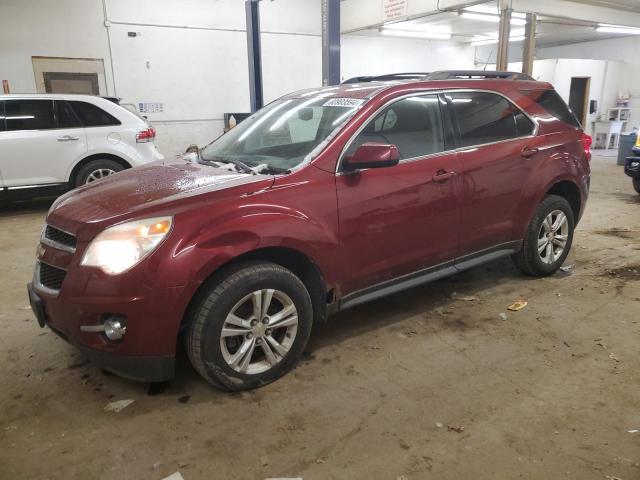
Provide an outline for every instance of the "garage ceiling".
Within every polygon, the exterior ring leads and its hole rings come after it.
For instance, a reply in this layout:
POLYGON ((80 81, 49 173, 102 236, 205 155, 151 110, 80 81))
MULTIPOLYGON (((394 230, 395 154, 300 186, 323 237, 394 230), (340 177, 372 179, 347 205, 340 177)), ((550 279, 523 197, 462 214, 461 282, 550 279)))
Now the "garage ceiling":
MULTIPOLYGON (((460 16, 458 12, 443 12, 392 24, 391 28, 397 30, 420 31, 436 33, 451 33, 453 42, 469 43, 484 36, 488 37, 497 36, 498 24, 488 21, 472 19, 460 16)), ((596 32, 596 24, 564 18, 547 16, 538 16, 537 43, 539 47, 546 47, 574 43, 620 37, 625 35, 596 32)), ((582 0, 582 3, 640 13, 640 0, 582 0)), ((489 2, 479 7, 471 7, 489 12, 498 13, 497 2, 489 2)), ((357 32, 358 35, 378 36, 382 34, 380 29, 367 29, 357 32)), ((524 26, 512 25, 512 36, 523 34, 524 26)))

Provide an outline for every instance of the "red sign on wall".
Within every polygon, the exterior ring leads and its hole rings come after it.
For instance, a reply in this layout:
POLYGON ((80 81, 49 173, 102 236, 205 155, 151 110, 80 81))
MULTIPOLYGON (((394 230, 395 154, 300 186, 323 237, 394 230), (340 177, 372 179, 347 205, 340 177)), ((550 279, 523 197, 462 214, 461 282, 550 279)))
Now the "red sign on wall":
POLYGON ((407 0, 383 0, 383 22, 399 19, 407 15, 407 0))
POLYGON ((3 92, 5 94, 9 94, 10 92, 9 84, 8 80, 2 80, 3 92))

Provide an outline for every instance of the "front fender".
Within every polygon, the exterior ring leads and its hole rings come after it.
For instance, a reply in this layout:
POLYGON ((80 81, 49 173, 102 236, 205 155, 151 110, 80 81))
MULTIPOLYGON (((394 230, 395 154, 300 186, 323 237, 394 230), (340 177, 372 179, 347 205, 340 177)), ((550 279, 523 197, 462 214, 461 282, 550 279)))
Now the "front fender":
POLYGON ((199 285, 224 264, 235 258, 257 250, 272 247, 281 247, 293 249, 303 254, 315 263, 323 274, 333 270, 329 266, 338 243, 336 231, 330 226, 308 216, 298 210, 271 204, 248 204, 198 225, 196 219, 178 217, 175 221, 177 227, 188 234, 183 236, 174 246, 170 256, 163 256, 168 260, 157 267, 157 279, 171 279, 171 286, 192 284, 199 285))

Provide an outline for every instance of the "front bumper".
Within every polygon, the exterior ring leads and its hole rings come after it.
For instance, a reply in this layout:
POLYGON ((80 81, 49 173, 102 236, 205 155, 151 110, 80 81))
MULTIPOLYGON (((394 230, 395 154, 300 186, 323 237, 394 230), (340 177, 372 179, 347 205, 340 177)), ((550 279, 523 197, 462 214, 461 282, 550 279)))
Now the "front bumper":
MULTIPOLYGON (((69 300, 47 294, 30 283, 27 287, 31 307, 41 328, 48 327, 59 336, 77 348, 91 361, 102 368, 123 377, 142 382, 157 382, 170 380, 174 377, 175 350, 177 327, 180 323, 180 319, 171 308, 164 307, 164 316, 152 306, 158 299, 154 298, 134 298, 124 302, 119 299, 113 302, 103 299, 99 304, 89 299, 83 303, 76 298, 69 300), (120 342, 110 342, 102 332, 84 332, 79 328, 83 325, 98 325, 104 318, 104 312, 116 312, 127 317, 128 325, 124 339, 120 342)), ((160 296, 165 296, 164 300, 170 302, 170 298, 166 298, 166 289, 161 289, 160 296)))

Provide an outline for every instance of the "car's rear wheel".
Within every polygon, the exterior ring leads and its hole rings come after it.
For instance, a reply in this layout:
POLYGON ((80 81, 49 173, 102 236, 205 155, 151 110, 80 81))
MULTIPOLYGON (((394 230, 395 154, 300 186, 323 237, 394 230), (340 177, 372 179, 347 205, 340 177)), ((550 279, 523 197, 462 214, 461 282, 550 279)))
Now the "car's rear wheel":
POLYGON ((634 178, 632 179, 634 188, 637 193, 640 194, 640 178, 634 178))
POLYGON ((526 232, 521 251, 512 257, 517 267, 526 274, 534 276, 544 276, 552 274, 561 266, 569 253, 572 244, 575 222, 572 208, 565 198, 554 195, 548 195, 539 205, 533 216, 526 232))
POLYGON ((75 180, 75 186, 78 187, 104 178, 118 172, 124 169, 123 165, 116 161, 109 159, 97 159, 89 162, 80 169, 75 180))
POLYGON ((302 281, 290 271, 276 264, 265 262, 253 262, 238 266, 227 274, 224 279, 205 286, 191 315, 189 328, 186 335, 186 350, 195 369, 210 383, 219 388, 235 391, 254 388, 270 383, 289 371, 303 352, 310 335, 313 315, 311 299, 302 281))

